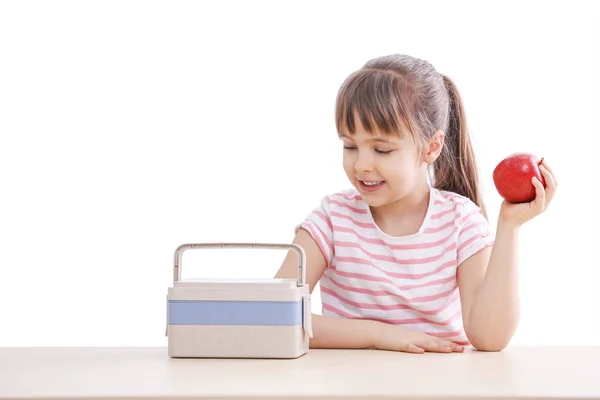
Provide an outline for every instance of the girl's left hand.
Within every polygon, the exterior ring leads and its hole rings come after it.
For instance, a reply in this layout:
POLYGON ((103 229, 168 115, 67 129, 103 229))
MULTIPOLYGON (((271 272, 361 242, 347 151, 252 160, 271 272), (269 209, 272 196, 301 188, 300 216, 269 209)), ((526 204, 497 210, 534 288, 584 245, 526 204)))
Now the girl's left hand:
POLYGON ((557 189, 557 181, 552 171, 544 159, 542 163, 539 167, 546 184, 546 189, 543 185, 537 178, 531 179, 536 191, 536 198, 532 201, 528 203, 515 204, 503 201, 500 211, 500 220, 513 225, 521 225, 542 213, 547 209, 553 198, 557 189))

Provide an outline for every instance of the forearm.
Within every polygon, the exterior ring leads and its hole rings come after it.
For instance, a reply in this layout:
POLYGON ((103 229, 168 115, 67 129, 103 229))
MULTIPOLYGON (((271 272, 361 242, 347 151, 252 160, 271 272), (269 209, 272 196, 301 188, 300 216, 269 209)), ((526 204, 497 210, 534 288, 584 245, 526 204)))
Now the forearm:
POLYGON ((379 323, 375 321, 354 319, 336 318, 313 314, 312 319, 313 338, 310 341, 310 348, 320 348, 361 349, 374 347, 376 340, 376 327, 379 323))
POLYGON ((501 350, 508 345, 517 327, 519 318, 518 262, 518 251, 519 227, 499 220, 497 228, 495 244, 491 253, 485 277, 478 291, 469 316, 469 339, 474 346, 480 350, 497 351, 501 350))

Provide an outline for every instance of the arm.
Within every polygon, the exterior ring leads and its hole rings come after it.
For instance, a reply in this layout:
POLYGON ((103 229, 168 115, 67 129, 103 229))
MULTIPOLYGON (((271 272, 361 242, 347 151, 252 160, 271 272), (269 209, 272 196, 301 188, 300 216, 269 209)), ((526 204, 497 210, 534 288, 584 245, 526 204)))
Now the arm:
MULTIPOLYGON (((310 347, 315 348, 370 348, 375 346, 375 334, 377 322, 365 320, 355 320, 335 318, 313 314, 312 319, 313 337, 310 341, 310 347)), ((311 293, 325 270, 326 262, 317 244, 306 230, 300 228, 293 242, 305 249, 307 270, 306 278, 311 293)), ((276 275, 277 278, 295 278, 297 273, 297 256, 290 251, 276 275)))
POLYGON ((517 327, 519 318, 518 272, 518 239, 519 227, 499 220, 496 235, 496 240, 493 248, 485 248, 463 262, 458 270, 458 284, 461 295, 465 332, 470 342, 476 349, 484 351, 499 351, 505 348, 512 338, 517 327))
POLYGON ((536 191, 536 199, 529 203, 513 204, 503 201, 498 221, 495 243, 493 249, 485 248, 462 263, 458 270, 458 284, 461 295, 465 333, 475 348, 486 351, 500 351, 508 345, 517 327, 519 315, 518 274, 518 243, 520 226, 546 210, 557 190, 557 184, 553 173, 545 162, 540 165, 540 170, 545 180, 546 188, 535 178, 531 179, 536 191))

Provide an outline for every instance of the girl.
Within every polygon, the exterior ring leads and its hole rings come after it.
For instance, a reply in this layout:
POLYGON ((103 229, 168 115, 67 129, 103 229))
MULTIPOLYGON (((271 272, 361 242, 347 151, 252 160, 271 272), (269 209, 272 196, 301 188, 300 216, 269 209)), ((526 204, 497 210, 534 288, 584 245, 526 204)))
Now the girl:
MULTIPOLYGON (((519 310, 518 297, 518 239, 520 226, 546 209, 558 186, 545 161, 540 168, 546 185, 535 179, 536 200, 523 204, 502 203, 495 234, 490 231, 478 186, 478 174, 459 93, 451 80, 438 72, 428 62, 405 55, 392 55, 372 60, 346 80, 338 93, 335 115, 338 134, 343 144, 343 167, 354 189, 326 196, 315 210, 297 227, 294 242, 306 251, 307 277, 311 290, 320 282, 324 315, 314 315, 311 348, 372 348, 416 353, 431 352, 461 352, 468 344, 481 351, 500 351, 508 345, 517 326, 519 310)), ((296 277, 296 255, 289 252, 276 277, 296 277)))

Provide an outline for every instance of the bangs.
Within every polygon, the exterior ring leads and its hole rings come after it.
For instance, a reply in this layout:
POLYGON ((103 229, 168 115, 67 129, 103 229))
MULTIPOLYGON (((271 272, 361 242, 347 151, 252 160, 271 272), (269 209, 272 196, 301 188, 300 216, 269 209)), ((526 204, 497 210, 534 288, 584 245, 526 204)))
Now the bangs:
POLYGON ((397 136, 402 137, 406 135, 414 137, 416 133, 413 123, 413 112, 415 99, 414 89, 406 77, 394 72, 371 69, 363 69, 354 73, 345 81, 338 94, 335 115, 338 134, 346 133, 353 135, 356 131, 356 124, 355 117, 359 118, 360 122, 366 131, 371 134, 379 133, 388 136, 397 136))

